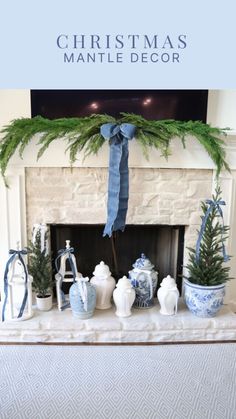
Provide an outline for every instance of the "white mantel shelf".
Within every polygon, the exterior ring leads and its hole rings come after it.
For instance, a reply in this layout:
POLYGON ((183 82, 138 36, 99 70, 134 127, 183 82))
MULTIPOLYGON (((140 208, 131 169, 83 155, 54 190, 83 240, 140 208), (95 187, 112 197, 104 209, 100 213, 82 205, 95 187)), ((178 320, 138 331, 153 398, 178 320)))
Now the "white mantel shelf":
POLYGON ((50 312, 40 312, 35 308, 33 318, 29 320, 20 322, 6 322, 0 324, 0 343, 83 343, 92 344, 101 343, 105 344, 112 343, 120 344, 135 343, 161 343, 223 341, 236 341, 236 314, 233 313, 228 306, 224 306, 215 318, 208 318, 204 319, 196 317, 189 312, 182 301, 180 301, 178 314, 174 316, 164 316, 159 313, 159 307, 156 302, 155 307, 145 310, 132 309, 132 317, 126 318, 118 318, 115 314, 115 307, 108 310, 95 310, 94 316, 87 320, 82 320, 73 318, 71 310, 59 312, 55 306, 50 312))

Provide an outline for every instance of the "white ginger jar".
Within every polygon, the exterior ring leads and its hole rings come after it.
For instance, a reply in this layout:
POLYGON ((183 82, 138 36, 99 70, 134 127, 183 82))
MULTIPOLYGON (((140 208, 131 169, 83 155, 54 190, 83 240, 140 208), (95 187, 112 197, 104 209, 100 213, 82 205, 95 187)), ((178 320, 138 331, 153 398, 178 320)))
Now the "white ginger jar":
POLYGON ((116 306, 116 312, 115 314, 119 317, 129 317, 131 314, 131 308, 134 302, 135 298, 135 291, 131 284, 129 280, 126 276, 123 276, 118 282, 116 286, 116 288, 113 293, 113 299, 116 306))
POLYGON ((163 315, 173 315, 177 313, 177 308, 179 296, 179 291, 178 291, 175 279, 168 275, 167 277, 163 279, 161 283, 157 293, 157 297, 159 301, 161 307, 160 312, 163 315))
POLYGON ((95 286, 96 290, 96 309, 107 309, 111 307, 112 306, 111 301, 112 294, 114 289, 116 285, 115 279, 111 276, 111 273, 109 267, 102 261, 101 260, 100 264, 96 265, 93 275, 94 275, 91 280, 91 284, 95 286))

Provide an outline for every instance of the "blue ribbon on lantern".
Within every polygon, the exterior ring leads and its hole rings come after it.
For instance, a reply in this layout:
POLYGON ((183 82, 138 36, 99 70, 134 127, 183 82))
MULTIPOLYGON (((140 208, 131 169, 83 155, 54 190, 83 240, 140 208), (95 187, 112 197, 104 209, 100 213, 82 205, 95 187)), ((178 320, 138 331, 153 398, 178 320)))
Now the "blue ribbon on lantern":
POLYGON ((5 313, 8 296, 8 274, 10 265, 11 265, 16 257, 19 258, 20 261, 23 267, 25 275, 25 290, 24 295, 20 309, 17 318, 21 318, 24 312, 28 296, 28 291, 27 287, 28 279, 28 273, 24 260, 22 256, 28 254, 28 253, 27 249, 18 250, 10 249, 9 251, 9 255, 11 255, 8 261, 7 262, 4 274, 4 289, 5 299, 3 304, 2 313, 2 320, 4 323, 5 319, 5 313))
POLYGON ((55 261, 55 266, 58 273, 59 273, 59 269, 58 264, 59 258, 60 260, 62 256, 68 254, 68 258, 70 266, 73 276, 73 282, 75 282, 76 274, 76 272, 73 260, 72 261, 71 255, 74 251, 74 249, 73 247, 69 247, 71 248, 62 249, 58 251, 58 255, 55 261))
MULTIPOLYGON (((215 208, 216 208, 219 214, 222 219, 223 226, 224 226, 223 213, 222 208, 219 206, 224 205, 226 205, 225 201, 221 200, 216 201, 210 200, 209 199, 205 201, 209 206, 202 221, 202 223, 197 242, 196 247, 196 257, 195 259, 198 264, 200 257, 200 246, 204 231, 206 226, 207 220, 210 214, 213 210, 215 208)), ((225 263, 226 262, 230 259, 226 252, 225 246, 223 240, 223 229, 222 231, 222 251, 224 259, 225 263)))
POLYGON ((127 211, 128 207, 129 188, 128 151, 128 140, 132 140, 135 134, 136 128, 133 124, 124 123, 120 125, 110 123, 103 124, 100 129, 101 134, 104 138, 109 140, 110 147, 109 168, 108 194, 107 213, 107 222, 102 235, 111 237, 113 231, 119 230, 124 231, 127 211))

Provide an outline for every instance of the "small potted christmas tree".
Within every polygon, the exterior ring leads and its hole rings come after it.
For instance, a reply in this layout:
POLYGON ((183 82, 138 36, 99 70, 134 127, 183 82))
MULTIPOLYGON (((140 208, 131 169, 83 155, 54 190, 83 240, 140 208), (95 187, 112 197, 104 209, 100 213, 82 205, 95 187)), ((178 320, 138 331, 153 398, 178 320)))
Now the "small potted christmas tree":
POLYGON ((35 238, 35 241, 30 243, 29 248, 30 252, 29 256, 28 269, 30 274, 33 278, 33 288, 36 293, 37 306, 39 310, 46 311, 50 310, 52 307, 52 289, 53 281, 52 283, 51 264, 51 258, 49 254, 47 254, 46 244, 47 238, 47 234, 45 235, 44 240, 44 245, 42 251, 41 244, 41 235, 40 231, 38 231, 35 238))
POLYGON ((202 203, 201 207, 203 214, 201 217, 202 223, 195 249, 189 247, 189 262, 187 266, 189 276, 184 278, 184 297, 186 304, 191 312, 200 317, 212 317, 216 315, 223 303, 225 292, 225 284, 230 279, 229 274, 230 267, 224 265, 230 258, 226 255, 225 246, 225 242, 228 237, 229 227, 224 226, 221 206, 226 204, 221 198, 221 191, 218 186, 212 199, 202 203))

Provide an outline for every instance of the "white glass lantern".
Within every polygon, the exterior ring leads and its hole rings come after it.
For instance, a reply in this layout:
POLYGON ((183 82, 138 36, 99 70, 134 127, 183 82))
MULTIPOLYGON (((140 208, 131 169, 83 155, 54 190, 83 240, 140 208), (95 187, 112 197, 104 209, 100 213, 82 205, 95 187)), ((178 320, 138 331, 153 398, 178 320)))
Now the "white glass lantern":
POLYGON ((81 273, 78 272, 77 267, 76 261, 75 257, 73 253, 74 249, 70 247, 70 240, 66 240, 66 248, 59 251, 59 255, 56 260, 56 266, 57 272, 55 276, 56 282, 56 290, 57 296, 58 310, 61 311, 69 307, 70 307, 69 296, 63 292, 62 287, 62 283, 64 282, 72 284, 78 279, 82 277, 81 273), (71 269, 67 271, 66 265, 68 261, 71 269), (60 259, 60 267, 58 267, 58 262, 60 259))

